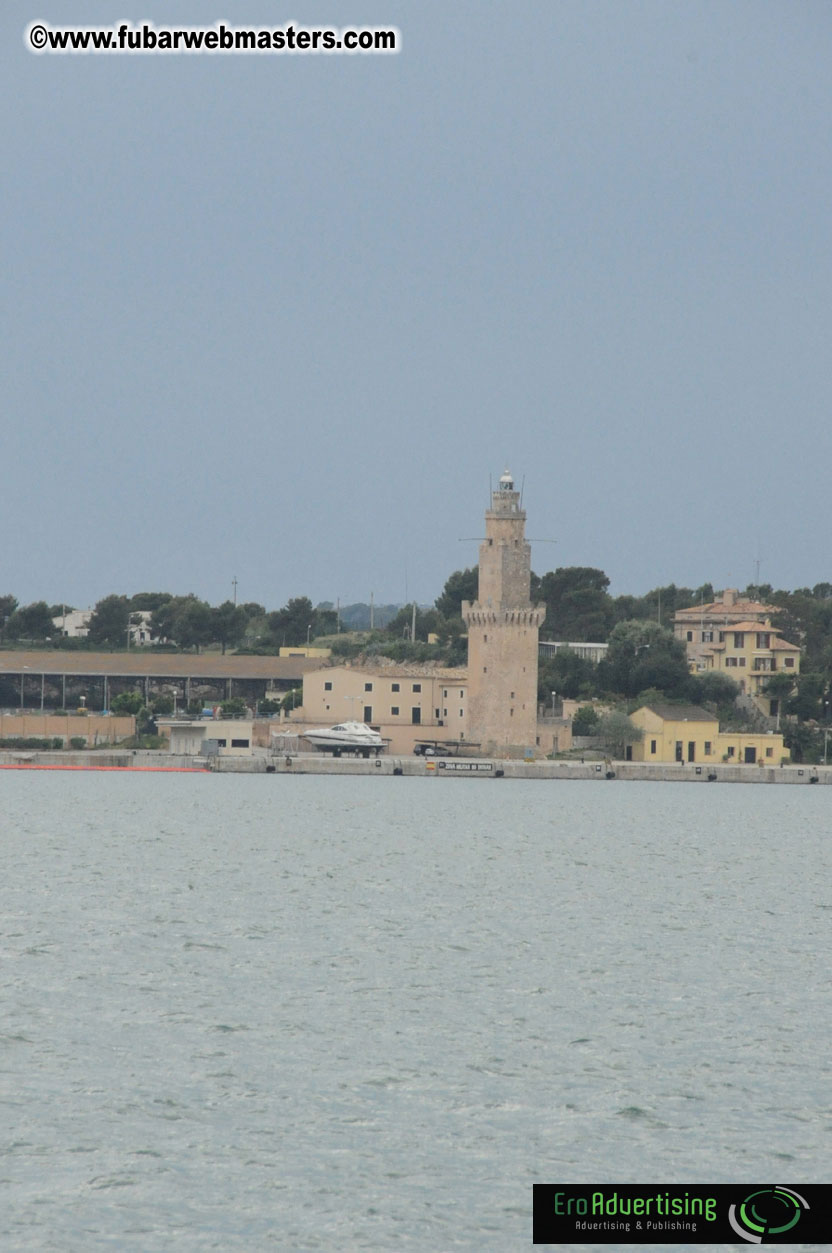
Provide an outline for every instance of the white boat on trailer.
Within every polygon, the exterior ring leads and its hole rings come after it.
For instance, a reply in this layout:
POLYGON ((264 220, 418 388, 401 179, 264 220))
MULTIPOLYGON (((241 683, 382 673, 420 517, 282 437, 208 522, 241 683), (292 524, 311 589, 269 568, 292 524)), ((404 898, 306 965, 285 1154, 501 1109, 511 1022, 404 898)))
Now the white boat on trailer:
POLYGON ((384 749, 384 742, 379 732, 374 730, 366 724, 353 721, 348 721, 326 728, 312 728, 302 732, 302 737, 315 746, 326 752, 332 752, 335 757, 346 753, 356 753, 368 758, 373 752, 377 755, 384 749))

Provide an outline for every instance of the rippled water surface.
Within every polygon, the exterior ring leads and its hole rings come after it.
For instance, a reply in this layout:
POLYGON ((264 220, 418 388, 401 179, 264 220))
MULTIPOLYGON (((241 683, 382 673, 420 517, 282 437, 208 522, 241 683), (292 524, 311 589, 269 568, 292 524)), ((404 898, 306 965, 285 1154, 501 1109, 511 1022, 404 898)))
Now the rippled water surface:
POLYGON ((0 1246, 3 1250, 530 1249, 533 1182, 823 1182, 832 1156, 830 795, 827 789, 765 786, 266 776, 2 773, 2 1018, 0 1022, 0 1246))

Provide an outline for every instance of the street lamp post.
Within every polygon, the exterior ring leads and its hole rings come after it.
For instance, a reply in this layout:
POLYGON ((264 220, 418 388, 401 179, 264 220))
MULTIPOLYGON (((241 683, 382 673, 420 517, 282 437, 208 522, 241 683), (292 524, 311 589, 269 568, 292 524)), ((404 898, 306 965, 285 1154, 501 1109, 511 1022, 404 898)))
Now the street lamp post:
POLYGON ((307 647, 309 647, 310 641, 310 635, 312 627, 312 624, 310 623, 307 628, 307 647))
POLYGON ((553 720, 555 717, 555 707, 557 692, 553 690, 551 694, 552 696, 552 714, 553 720))

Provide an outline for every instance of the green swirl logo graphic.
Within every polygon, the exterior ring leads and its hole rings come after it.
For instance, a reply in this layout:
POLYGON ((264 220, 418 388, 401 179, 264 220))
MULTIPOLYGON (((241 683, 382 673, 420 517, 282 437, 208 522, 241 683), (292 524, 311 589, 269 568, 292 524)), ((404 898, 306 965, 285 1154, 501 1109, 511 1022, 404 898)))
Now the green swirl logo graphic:
POLYGON ((733 1230, 745 1241, 759 1244, 769 1240, 773 1242, 795 1227, 803 1211, 810 1208, 806 1200, 792 1189, 778 1186, 753 1192, 739 1206, 731 1204, 728 1215, 733 1230))

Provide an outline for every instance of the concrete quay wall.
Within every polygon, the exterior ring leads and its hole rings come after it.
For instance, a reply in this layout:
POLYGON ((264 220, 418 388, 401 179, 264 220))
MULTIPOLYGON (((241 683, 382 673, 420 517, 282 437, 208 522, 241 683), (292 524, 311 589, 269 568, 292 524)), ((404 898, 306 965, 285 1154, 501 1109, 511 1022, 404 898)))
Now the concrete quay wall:
POLYGON ((618 781, 711 782, 805 784, 832 784, 832 766, 799 766, 765 767, 740 765, 705 767, 671 764, 619 762, 525 761, 490 759, 427 759, 420 757, 381 757, 370 760, 312 754, 290 754, 269 759, 219 758, 211 767, 221 772, 265 772, 283 774, 368 775, 383 776, 396 775, 433 778, 493 778, 618 781))
POLYGON ((176 770, 205 771, 206 767, 205 759, 148 750, 73 751, 69 752, 60 751, 50 752, 6 750, 0 752, 0 769, 29 768, 61 770, 115 770, 119 769, 150 770, 176 770))
POLYGON ((649 781, 676 782, 726 782, 752 784, 832 784, 832 765, 767 767, 739 765, 696 766, 692 765, 624 762, 534 761, 383 756, 369 759, 313 754, 293 754, 270 756, 264 753, 246 757, 215 757, 209 759, 148 750, 48 752, 6 750, 0 753, 0 768, 181 770, 243 774, 308 774, 342 776, 400 776, 430 778, 593 780, 604 782, 649 781))

